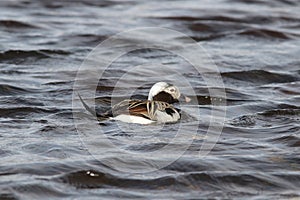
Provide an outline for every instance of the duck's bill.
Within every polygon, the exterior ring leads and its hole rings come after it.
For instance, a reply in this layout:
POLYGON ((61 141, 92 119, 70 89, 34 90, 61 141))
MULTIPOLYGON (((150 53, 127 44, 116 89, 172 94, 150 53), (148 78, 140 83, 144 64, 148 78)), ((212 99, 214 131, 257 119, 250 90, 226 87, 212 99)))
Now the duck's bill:
POLYGON ((181 95, 180 100, 179 98, 179 102, 184 102, 189 103, 191 100, 192 99, 184 95, 181 95))

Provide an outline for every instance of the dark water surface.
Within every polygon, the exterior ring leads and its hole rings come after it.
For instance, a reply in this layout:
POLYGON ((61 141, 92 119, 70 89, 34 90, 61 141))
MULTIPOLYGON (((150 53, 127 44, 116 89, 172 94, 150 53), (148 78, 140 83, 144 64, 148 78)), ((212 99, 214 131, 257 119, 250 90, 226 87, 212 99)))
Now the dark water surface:
MULTIPOLYGON (((92 0, 74 1, 37 1, 18 0, 0 2, 0 185, 0 199, 162 199, 202 199, 211 198, 230 199, 234 198, 267 199, 300 199, 300 7, 300 1, 284 0, 257 0, 149 1, 96 1, 92 0), (227 98, 227 115, 222 135, 212 152, 205 158, 197 157, 208 125, 210 103, 206 86, 201 76, 188 71, 183 67, 180 73, 188 80, 195 90, 194 101, 187 106, 187 111, 193 113, 193 109, 200 110, 199 125, 187 120, 187 125, 198 133, 193 142, 182 157, 171 164, 157 171, 143 174, 132 174, 107 166, 99 160, 92 159, 77 132, 73 122, 72 99, 74 79, 81 63, 91 50, 103 40, 120 31, 145 26, 154 26, 170 28, 185 33, 201 44, 211 56, 220 70, 225 86, 227 98)), ((126 71, 125 67, 150 62, 178 67, 183 65, 179 59, 164 51, 138 51, 117 61, 112 70, 107 72, 109 79, 100 81, 97 93, 97 101, 103 109, 110 106, 110 95, 114 87, 115 80, 126 71)), ((141 134, 120 131, 114 122, 104 122, 104 127, 109 138, 122 149, 139 153, 153 151, 162 147, 174 136, 175 125, 166 125, 162 134, 151 136, 151 128, 131 126, 141 130, 141 134)), ((149 80, 136 92, 140 98, 146 98, 151 82, 149 80)), ((133 83, 143 84, 138 72, 131 76, 133 83)), ((104 156, 112 160, 119 159, 120 155, 112 152, 104 156)), ((174 145, 174 154, 183 143, 174 145)), ((172 153, 157 158, 172 157, 172 153)), ((159 69, 155 69, 154 73, 160 74, 159 69)), ((76 112, 83 112, 79 107, 76 112)))

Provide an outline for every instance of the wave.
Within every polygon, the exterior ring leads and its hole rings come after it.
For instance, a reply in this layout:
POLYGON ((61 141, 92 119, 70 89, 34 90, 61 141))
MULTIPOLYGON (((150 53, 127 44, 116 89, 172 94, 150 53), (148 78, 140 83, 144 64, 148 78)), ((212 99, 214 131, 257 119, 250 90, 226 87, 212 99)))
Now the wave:
POLYGON ((165 20, 178 21, 184 23, 183 26, 187 26, 188 29, 193 32, 192 38, 196 40, 196 41, 209 40, 231 36, 238 36, 258 38, 266 39, 289 40, 299 38, 300 34, 289 32, 278 27, 274 27, 274 23, 280 22, 283 26, 294 25, 300 20, 298 18, 282 16, 274 16, 270 17, 268 16, 250 15, 238 17, 234 17, 229 15, 204 16, 171 16, 157 17, 158 19, 165 20), (267 24, 271 28, 262 28, 263 26, 266 27, 267 24))
MULTIPOLYGON (((242 127, 259 127, 259 126, 267 128, 271 126, 270 122, 281 119, 280 120, 281 123, 285 123, 287 121, 295 121, 300 120, 300 108, 298 108, 294 106, 286 106, 285 104, 285 107, 289 107, 290 108, 285 108, 281 109, 281 108, 267 110, 262 112, 246 115, 244 115, 240 116, 228 121, 228 124, 235 126, 242 127)), ((282 108, 282 105, 277 106, 282 108)), ((288 127, 284 128, 287 129, 288 127)), ((295 131, 297 130, 292 130, 295 131)))
POLYGON ((14 86, 7 84, 0 84, 0 95, 16 95, 20 94, 29 93, 33 92, 33 90, 26 89, 19 87, 14 86))
POLYGON ((47 1, 43 1, 41 2, 44 7, 48 9, 58 9, 72 6, 74 4, 77 6, 82 6, 101 7, 109 7, 122 4, 134 4, 134 2, 130 1, 119 1, 103 0, 99 1, 89 0, 80 1, 82 0, 74 0, 72 1, 68 0, 64 0, 66 1, 59 2, 47 1))
POLYGON ((273 143, 287 145, 289 147, 300 147, 300 137, 296 135, 284 135, 282 136, 277 136, 271 139, 269 139, 266 141, 273 143))
POLYGON ((264 1, 258 0, 228 0, 228 2, 235 3, 242 3, 246 4, 250 5, 248 4, 260 5, 277 6, 287 5, 294 6, 299 5, 299 2, 290 0, 280 0, 266 1, 262 0, 264 1))
POLYGON ((21 29, 28 28, 39 28, 35 25, 34 25, 27 23, 19 21, 13 20, 0 20, 0 27, 13 28, 17 28, 21 29))
POLYGON ((56 113, 62 109, 54 108, 48 108, 34 107, 24 106, 22 107, 14 107, 4 108, 0 108, 0 117, 6 118, 8 117, 15 118, 13 117, 17 118, 22 116, 23 117, 30 115, 31 115, 34 113, 49 113, 51 114, 56 113))
MULTIPOLYGON (((229 192, 233 192, 238 188, 246 192, 248 188, 252 188, 254 193, 255 192, 262 189, 267 190, 270 188, 279 190, 283 190, 288 188, 290 184, 285 183, 290 182, 289 177, 281 177, 280 174, 274 173, 267 173, 263 175, 261 173, 245 172, 224 172, 220 173, 214 172, 193 172, 185 173, 181 175, 173 176, 172 175, 149 179, 141 178, 123 177, 97 171, 93 170, 84 170, 65 174, 58 178, 55 178, 54 181, 60 182, 71 185, 77 188, 104 188, 111 187, 156 190, 162 188, 171 190, 180 188, 181 191, 190 191, 191 187, 197 190, 205 191, 214 190, 212 191, 220 190, 229 192)), ((297 181, 300 177, 298 175, 293 181, 297 181)))
POLYGON ((225 72, 221 73, 222 77, 224 78, 228 78, 237 80, 245 82, 248 82, 259 85, 263 84, 278 83, 286 83, 295 81, 299 81, 300 79, 299 77, 295 75, 283 74, 261 70, 250 70, 248 71, 241 71, 225 72))
POLYGON ((45 59, 50 58, 56 55, 60 55, 63 56, 71 54, 69 53, 71 52, 61 50, 43 49, 41 50, 11 50, 5 51, 0 53, 0 61, 10 63, 18 64, 23 63, 27 61, 29 61, 33 62, 41 59, 45 59))
POLYGON ((270 110, 260 113, 260 115, 268 117, 281 116, 288 116, 292 115, 293 116, 300 115, 300 109, 273 109, 275 110, 270 110))
POLYGON ((247 29, 249 30, 244 30, 238 33, 238 35, 245 35, 254 37, 265 38, 285 39, 291 39, 295 37, 299 37, 300 35, 296 34, 289 33, 281 31, 272 30, 268 29, 247 29))

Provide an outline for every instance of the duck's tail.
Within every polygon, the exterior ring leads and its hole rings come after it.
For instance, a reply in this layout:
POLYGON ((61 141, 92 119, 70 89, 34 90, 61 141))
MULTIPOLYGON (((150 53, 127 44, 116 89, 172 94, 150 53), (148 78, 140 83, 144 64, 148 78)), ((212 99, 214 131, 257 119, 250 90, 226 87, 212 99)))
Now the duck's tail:
POLYGON ((88 112, 94 116, 97 117, 97 112, 96 114, 95 110, 92 109, 85 103, 79 93, 78 95, 80 100, 83 105, 88 112))
POLYGON ((78 94, 80 100, 83 105, 87 111, 99 120, 107 119, 109 116, 106 115, 108 114, 100 114, 98 113, 87 105, 83 100, 81 96, 78 94))

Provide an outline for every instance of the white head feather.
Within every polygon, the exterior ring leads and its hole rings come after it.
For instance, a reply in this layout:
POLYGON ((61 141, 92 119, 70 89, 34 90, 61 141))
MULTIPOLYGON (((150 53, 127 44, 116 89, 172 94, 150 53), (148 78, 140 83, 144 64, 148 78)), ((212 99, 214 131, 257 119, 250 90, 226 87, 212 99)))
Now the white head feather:
POLYGON ((148 100, 153 100, 153 97, 159 93, 164 91, 164 92, 168 93, 172 95, 174 99, 179 99, 180 95, 179 89, 175 86, 169 84, 165 82, 159 82, 155 84, 154 84, 150 90, 148 96, 148 100))

